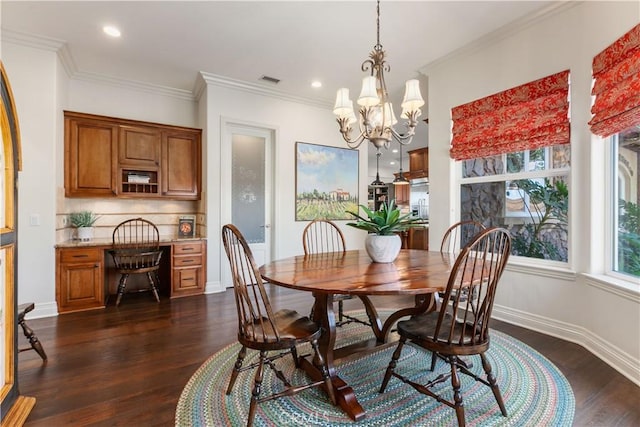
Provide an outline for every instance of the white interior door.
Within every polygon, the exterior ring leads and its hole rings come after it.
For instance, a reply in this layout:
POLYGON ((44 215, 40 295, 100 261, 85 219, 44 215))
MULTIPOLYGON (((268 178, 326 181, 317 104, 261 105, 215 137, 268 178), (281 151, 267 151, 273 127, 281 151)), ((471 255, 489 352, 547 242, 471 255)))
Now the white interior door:
MULTIPOLYGON (((273 139, 271 130, 238 124, 227 123, 225 127, 225 141, 230 157, 230 167, 226 171, 227 177, 230 183, 229 206, 224 216, 227 222, 234 224, 241 232, 249 244, 255 260, 258 266, 271 260, 271 234, 273 170, 272 165, 273 139)), ((223 277, 224 283, 228 286, 232 285, 231 278, 223 277)))

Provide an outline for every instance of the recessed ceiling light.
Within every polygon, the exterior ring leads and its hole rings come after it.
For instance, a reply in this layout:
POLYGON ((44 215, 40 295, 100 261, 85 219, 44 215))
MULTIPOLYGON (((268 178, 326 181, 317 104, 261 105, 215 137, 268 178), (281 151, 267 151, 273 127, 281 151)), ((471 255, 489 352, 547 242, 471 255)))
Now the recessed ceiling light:
POLYGON ((389 165, 390 164, 391 165, 395 165, 395 161, 390 161, 389 165))
POLYGON ((311 84, 312 87, 314 88, 318 88, 322 87, 322 83, 319 81, 313 81, 311 84))
POLYGON ((108 35, 112 37, 120 37, 121 35, 121 33, 119 29, 113 26, 108 25, 103 27, 103 32, 108 35))
POLYGON ((392 149, 392 153, 397 153, 398 151, 398 149, 392 149))

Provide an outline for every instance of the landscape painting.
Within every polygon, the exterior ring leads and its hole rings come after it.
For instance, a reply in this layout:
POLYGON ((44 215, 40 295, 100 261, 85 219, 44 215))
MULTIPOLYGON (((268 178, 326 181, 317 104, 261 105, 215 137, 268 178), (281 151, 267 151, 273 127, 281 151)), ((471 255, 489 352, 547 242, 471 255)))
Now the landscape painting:
POLYGON ((333 147, 301 142, 296 142, 296 221, 308 221, 316 219, 341 220, 353 219, 346 211, 358 212, 358 199, 359 151, 350 149, 333 147))

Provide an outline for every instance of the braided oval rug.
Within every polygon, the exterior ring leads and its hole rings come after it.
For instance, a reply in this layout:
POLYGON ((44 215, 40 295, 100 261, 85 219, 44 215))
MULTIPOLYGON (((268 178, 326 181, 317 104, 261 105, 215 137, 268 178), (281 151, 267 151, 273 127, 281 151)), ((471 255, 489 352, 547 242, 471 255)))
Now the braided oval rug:
MULTIPOLYGON (((362 421, 354 422, 338 407, 333 407, 321 389, 313 388, 290 397, 285 397, 258 404, 254 426, 408 426, 457 426, 455 411, 392 377, 384 394, 379 394, 378 390, 395 346, 391 346, 358 359, 335 365, 339 374, 353 389, 367 416, 362 421)), ((463 374, 461 378, 466 421, 468 426, 572 426, 575 408, 575 399, 568 381, 550 361, 529 346, 503 333, 493 330, 491 334, 491 346, 487 353, 502 394, 509 417, 503 417, 489 388, 463 374)), ((240 345, 235 342, 214 354, 194 373, 182 392, 176 410, 175 425, 180 427, 197 426, 244 426, 246 422, 255 369, 239 374, 232 395, 226 396, 225 392, 240 345)), ((426 381, 450 370, 447 364, 440 359, 434 372, 430 372, 431 353, 408 343, 403 349, 396 371, 414 380, 426 381)), ((337 347, 374 336, 371 330, 362 325, 351 323, 338 330, 337 347)), ((291 357, 284 357, 275 362, 291 380, 292 384, 300 384, 308 381, 304 373, 295 369, 291 357)), ((280 382, 266 366, 262 394, 283 390, 280 382)), ((450 380, 436 386, 433 390, 448 399, 452 398, 450 380)), ((479 356, 464 359, 473 363, 472 371, 478 374, 483 373, 479 356)), ((245 366, 257 356, 257 352, 249 352, 245 361, 245 366)), ((299 354, 310 354, 310 347, 300 346, 299 354)), ((362 312, 352 314, 365 318, 362 312)))

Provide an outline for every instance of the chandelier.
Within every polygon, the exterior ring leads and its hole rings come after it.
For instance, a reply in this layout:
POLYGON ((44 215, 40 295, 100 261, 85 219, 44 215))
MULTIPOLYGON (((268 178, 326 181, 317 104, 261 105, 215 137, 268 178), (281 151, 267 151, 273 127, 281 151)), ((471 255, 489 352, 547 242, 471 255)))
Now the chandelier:
POLYGON ((401 118, 407 120, 405 133, 400 133, 393 128, 397 122, 392 105, 388 98, 388 94, 384 76, 384 72, 390 72, 390 67, 385 61, 385 54, 380 43, 380 0, 377 4, 377 42, 369 56, 363 63, 361 67, 363 72, 370 71, 370 75, 363 78, 362 89, 357 102, 359 106, 359 119, 355 115, 352 101, 349 97, 349 89, 343 88, 338 90, 333 112, 336 114, 341 133, 348 146, 353 149, 358 148, 364 140, 370 141, 378 151, 383 147, 388 148, 392 139, 403 145, 409 144, 414 136, 417 123, 417 118, 421 113, 420 107, 424 105, 424 101, 421 95, 418 80, 414 79, 406 81, 404 98, 401 105, 402 109, 401 118), (359 134, 351 140, 352 123, 359 123, 359 134))

